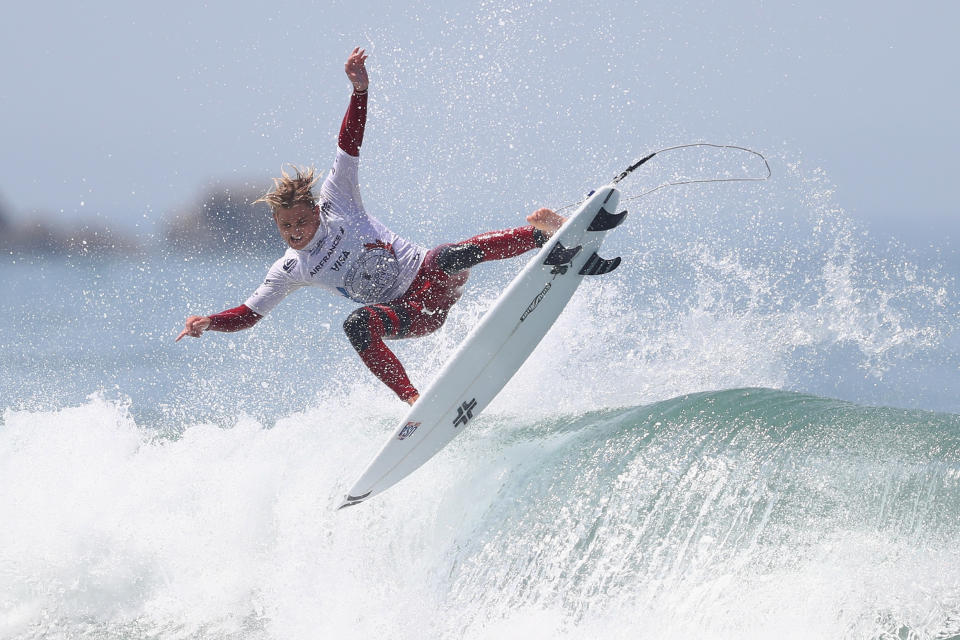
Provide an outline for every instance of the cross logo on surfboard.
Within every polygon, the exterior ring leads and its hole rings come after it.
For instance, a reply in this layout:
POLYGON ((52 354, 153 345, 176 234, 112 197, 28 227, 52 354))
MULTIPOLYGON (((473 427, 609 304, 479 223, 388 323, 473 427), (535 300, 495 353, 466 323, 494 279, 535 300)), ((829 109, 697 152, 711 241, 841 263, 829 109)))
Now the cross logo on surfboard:
POLYGON ((455 428, 462 425, 466 426, 469 421, 473 418, 473 410, 477 405, 475 397, 469 401, 463 401, 457 411, 457 417, 453 420, 453 425, 455 428))

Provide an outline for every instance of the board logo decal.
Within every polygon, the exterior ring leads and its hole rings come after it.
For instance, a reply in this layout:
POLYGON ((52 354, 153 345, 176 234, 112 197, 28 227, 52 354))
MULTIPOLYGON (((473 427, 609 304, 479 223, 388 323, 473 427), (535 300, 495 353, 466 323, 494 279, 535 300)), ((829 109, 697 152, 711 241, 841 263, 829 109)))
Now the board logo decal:
POLYGON ((466 426, 469 421, 473 418, 473 410, 477 404, 475 398, 474 398, 469 401, 463 401, 457 411, 457 417, 453 420, 453 425, 455 428, 461 425, 466 426))
POLYGON ((536 308, 544 298, 552 285, 549 281, 530 304, 520 318, 520 322, 523 322, 536 308))
POLYGON ((410 421, 406 423, 400 431, 397 436, 399 440, 403 440, 413 434, 422 423, 410 421))

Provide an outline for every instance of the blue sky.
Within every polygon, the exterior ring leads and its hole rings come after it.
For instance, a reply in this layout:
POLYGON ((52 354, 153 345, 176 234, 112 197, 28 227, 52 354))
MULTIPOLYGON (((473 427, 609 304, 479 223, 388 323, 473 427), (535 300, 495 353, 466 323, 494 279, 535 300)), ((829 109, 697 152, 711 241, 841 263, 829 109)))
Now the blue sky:
POLYGON ((352 45, 371 49, 372 113, 365 152, 366 192, 390 210, 408 207, 465 207, 469 203, 563 203, 565 184, 605 181, 636 156, 662 146, 698 140, 738 143, 762 150, 779 161, 821 168, 836 187, 835 199, 851 216, 882 232, 919 240, 957 238, 959 219, 953 182, 960 171, 957 30, 960 3, 776 2, 602 2, 592 9, 579 2, 378 2, 134 3, 108 1, 81 7, 73 3, 20 3, 6 10, 0 32, 2 165, 0 199, 17 220, 36 215, 66 222, 95 221, 148 232, 165 215, 192 202, 203 188, 218 180, 261 184, 287 160, 326 166, 349 90, 341 65, 352 45))

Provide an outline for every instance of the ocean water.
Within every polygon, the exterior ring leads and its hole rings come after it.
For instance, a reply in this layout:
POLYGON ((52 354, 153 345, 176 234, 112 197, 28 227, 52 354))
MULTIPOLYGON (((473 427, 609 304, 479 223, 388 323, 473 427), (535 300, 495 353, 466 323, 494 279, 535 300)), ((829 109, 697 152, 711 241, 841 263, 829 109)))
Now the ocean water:
MULTIPOLYGON (((334 511, 340 498, 403 414, 404 406, 367 374, 339 329, 350 305, 319 292, 299 291, 253 330, 173 343, 186 315, 236 306, 258 284, 273 256, 180 254, 157 247, 129 257, 3 255, 0 264, 6 306, 0 333, 0 638, 116 639, 481 638, 960 638, 960 342, 956 252, 946 246, 916 251, 859 228, 834 201, 824 177, 780 160, 771 183, 675 188, 627 204, 632 214, 605 247, 625 260, 617 272, 586 282, 546 339, 487 412, 436 458, 392 490, 352 510, 334 511)), ((429 338, 395 344, 416 383, 423 386, 523 262, 517 260, 479 266, 445 328, 429 338)), ((463 220, 449 219, 422 233, 439 241, 461 237, 463 220)), ((514 218, 490 213, 475 221, 476 231, 513 224, 514 218)))

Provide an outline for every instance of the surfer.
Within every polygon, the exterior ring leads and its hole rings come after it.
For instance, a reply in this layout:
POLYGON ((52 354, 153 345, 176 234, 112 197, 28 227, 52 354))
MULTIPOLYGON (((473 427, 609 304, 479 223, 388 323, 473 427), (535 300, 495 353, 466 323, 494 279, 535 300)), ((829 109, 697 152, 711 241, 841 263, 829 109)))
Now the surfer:
POLYGON ((399 236, 366 212, 360 196, 358 181, 359 152, 365 128, 369 80, 365 65, 366 51, 356 47, 345 62, 345 72, 353 87, 348 108, 341 125, 333 167, 315 195, 312 189, 320 179, 313 168, 295 167, 274 180, 274 189, 256 201, 270 205, 279 233, 290 249, 269 268, 266 279, 242 305, 209 316, 188 316, 176 342, 186 336, 199 337, 207 330, 230 332, 252 327, 290 293, 304 286, 320 286, 365 305, 350 313, 343 326, 349 341, 368 368, 403 400, 412 405, 419 396, 398 359, 383 340, 422 337, 442 327, 450 309, 460 297, 471 267, 486 261, 510 258, 540 246, 563 224, 565 218, 547 208, 538 209, 527 217, 528 226, 485 233, 460 242, 441 245, 428 250, 399 236))

